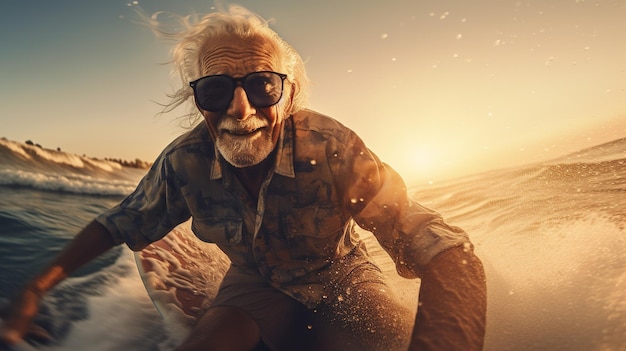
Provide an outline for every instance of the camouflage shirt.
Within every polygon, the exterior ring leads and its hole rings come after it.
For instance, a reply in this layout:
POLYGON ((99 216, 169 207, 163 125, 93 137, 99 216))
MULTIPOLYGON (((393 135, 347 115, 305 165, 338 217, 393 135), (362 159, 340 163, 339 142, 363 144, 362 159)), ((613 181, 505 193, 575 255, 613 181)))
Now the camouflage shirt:
POLYGON ((139 250, 164 236, 179 224, 191 218, 193 231, 200 240, 217 244, 231 260, 232 264, 258 272, 273 286, 311 307, 319 303, 331 283, 341 280, 352 267, 371 260, 354 227, 355 223, 373 233, 395 262, 398 273, 408 278, 416 277, 421 267, 446 248, 470 243, 468 237, 461 229, 446 225, 439 214, 418 204, 408 197, 404 182, 396 172, 377 158, 354 132, 333 119, 305 109, 285 120, 274 157, 274 167, 263 183, 257 201, 249 195, 228 164, 219 155, 205 125, 201 124, 172 142, 162 153, 134 192, 117 206, 98 216, 97 220, 107 228, 116 243, 126 243, 132 250, 139 250))

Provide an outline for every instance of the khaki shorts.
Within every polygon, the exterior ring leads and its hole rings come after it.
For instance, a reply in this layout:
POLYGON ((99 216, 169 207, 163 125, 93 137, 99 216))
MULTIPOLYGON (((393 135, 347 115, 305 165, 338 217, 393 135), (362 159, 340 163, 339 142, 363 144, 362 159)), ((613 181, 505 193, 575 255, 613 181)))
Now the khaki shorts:
POLYGON ((272 287, 268 285, 264 278, 257 274, 252 273, 232 265, 224 278, 214 301, 211 307, 223 306, 236 307, 248 313, 258 324, 263 342, 272 350, 295 350, 293 343, 298 343, 298 338, 306 337, 311 313, 304 305, 272 287))
POLYGON ((407 348, 414 317, 409 310, 399 305, 393 297, 378 268, 372 264, 363 264, 356 267, 348 274, 342 286, 337 286, 335 296, 330 295, 318 307, 313 310, 271 286, 260 275, 232 266, 225 276, 212 306, 221 306, 236 307, 248 313, 258 323, 263 341, 272 351, 289 350, 391 350, 407 348))

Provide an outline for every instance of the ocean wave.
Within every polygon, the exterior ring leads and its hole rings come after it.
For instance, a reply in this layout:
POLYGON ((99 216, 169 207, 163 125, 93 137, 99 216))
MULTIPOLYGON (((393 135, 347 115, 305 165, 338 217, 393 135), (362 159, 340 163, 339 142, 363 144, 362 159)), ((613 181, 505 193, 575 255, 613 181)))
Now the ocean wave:
POLYGON ((0 185, 7 186, 17 186, 33 188, 40 190, 69 193, 91 195, 117 196, 130 194, 136 186, 136 182, 124 180, 115 180, 98 178, 77 174, 62 174, 31 172, 26 170, 0 169, 0 185))
POLYGON ((593 162, 560 163, 547 165, 542 172, 542 173, 536 177, 541 180, 556 180, 560 181, 577 180, 600 177, 609 177, 613 178, 622 176, 626 167, 626 158, 607 161, 593 162))
POLYGON ((624 257, 626 246, 623 239, 624 229, 607 217, 596 213, 588 213, 578 220, 566 221, 556 226, 527 227, 525 223, 516 219, 510 225, 475 233, 479 254, 485 264, 488 280, 489 301, 488 318, 491 322, 484 350, 623 350, 626 309, 624 302, 624 257), (508 230, 512 225, 525 226, 525 235, 509 235, 508 230))
POLYGON ((555 163, 591 163, 615 160, 620 159, 626 159, 626 137, 609 142, 584 149, 578 151, 559 158, 553 161, 555 163))
POLYGON ((100 160, 68 153, 58 150, 45 149, 39 146, 21 143, 4 139, 0 139, 0 161, 10 164, 12 162, 24 164, 30 163, 34 165, 37 164, 40 166, 47 165, 52 165, 70 167, 74 169, 81 169, 86 168, 108 172, 118 171, 123 168, 119 163, 105 160, 100 160))
POLYGON ((111 196, 126 195, 133 191, 138 181, 145 173, 144 169, 125 167, 118 162, 91 158, 72 154, 56 150, 45 149, 39 146, 16 142, 1 138, 0 143, 0 185, 26 187, 41 190, 77 194, 111 196))
POLYGON ((589 163, 584 162, 551 164, 544 166, 534 180, 534 185, 538 187, 548 187, 552 189, 554 193, 578 193, 582 195, 601 194, 607 199, 617 196, 623 196, 626 191, 626 158, 613 160, 589 163))

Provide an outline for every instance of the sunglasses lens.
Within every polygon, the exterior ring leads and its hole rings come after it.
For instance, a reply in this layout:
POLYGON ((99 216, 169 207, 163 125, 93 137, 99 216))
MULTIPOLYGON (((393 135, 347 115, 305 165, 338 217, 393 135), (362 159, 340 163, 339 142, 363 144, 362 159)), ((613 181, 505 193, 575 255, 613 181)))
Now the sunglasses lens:
POLYGON ((286 76, 275 72, 264 71, 262 72, 254 72, 242 78, 235 79, 225 75, 216 75, 204 77, 190 83, 193 88, 196 102, 201 109, 213 112, 221 111, 227 109, 233 98, 236 85, 241 83, 249 101, 253 106, 261 108, 269 107, 276 104, 282 96, 283 88, 283 82, 286 76))
POLYGON ((211 76, 200 79, 196 83, 195 89, 196 100, 199 106, 203 109, 209 111, 219 111, 228 107, 233 96, 234 88, 232 80, 225 76, 211 76))
POLYGON ((282 95, 283 87, 283 79, 279 74, 272 72, 256 72, 247 76, 244 82, 244 88, 251 104, 257 107, 265 108, 278 103, 282 95))

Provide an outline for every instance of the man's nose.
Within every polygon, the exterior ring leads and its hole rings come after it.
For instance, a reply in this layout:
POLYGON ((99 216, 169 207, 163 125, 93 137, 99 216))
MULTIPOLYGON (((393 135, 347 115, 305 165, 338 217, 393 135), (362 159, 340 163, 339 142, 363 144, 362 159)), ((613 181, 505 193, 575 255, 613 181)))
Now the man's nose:
POLYGON ((234 91, 233 98, 229 106, 229 110, 228 112, 231 116, 241 120, 245 119, 252 115, 256 113, 255 108, 251 105, 249 101, 246 93, 242 86, 237 86, 234 91))

